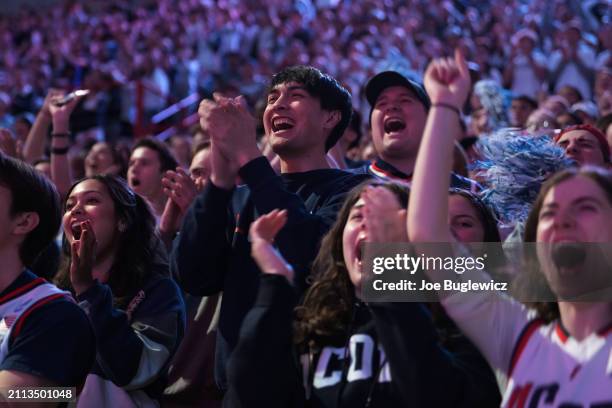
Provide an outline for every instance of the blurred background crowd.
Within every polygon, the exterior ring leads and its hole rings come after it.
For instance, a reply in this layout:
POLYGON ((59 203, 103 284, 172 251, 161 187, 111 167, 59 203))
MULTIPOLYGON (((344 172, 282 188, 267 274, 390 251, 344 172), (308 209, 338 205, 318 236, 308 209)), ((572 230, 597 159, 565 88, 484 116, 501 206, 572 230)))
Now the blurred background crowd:
POLYGON ((529 125, 554 128, 580 122, 594 122, 612 111, 612 77, 610 3, 602 0, 484 1, 461 0, 367 1, 309 0, 293 1, 216 1, 204 0, 124 2, 126 1, 89 2, 62 1, 40 9, 22 8, 16 13, 0 16, 0 127, 12 129, 18 140, 24 140, 49 88, 92 90, 81 102, 72 116, 71 131, 84 134, 86 147, 94 140, 109 141, 151 135, 166 137, 176 134, 194 135, 196 102, 216 91, 232 96, 243 93, 255 111, 260 110, 267 77, 288 65, 310 64, 338 78, 352 93, 355 110, 368 114, 363 91, 366 80, 377 72, 392 69, 418 81, 431 58, 447 55, 459 46, 470 62, 474 83, 483 79, 480 95, 495 105, 493 94, 499 96, 495 113, 482 107, 481 98, 473 98, 468 112, 468 135, 476 136, 498 125, 526 126, 529 115, 538 108, 529 125))

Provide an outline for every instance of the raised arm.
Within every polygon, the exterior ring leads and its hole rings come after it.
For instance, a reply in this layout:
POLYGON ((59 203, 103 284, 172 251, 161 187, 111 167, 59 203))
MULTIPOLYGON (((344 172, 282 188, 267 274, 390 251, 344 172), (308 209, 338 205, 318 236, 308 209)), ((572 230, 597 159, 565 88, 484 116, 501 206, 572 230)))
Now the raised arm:
MULTIPOLYGON (((417 159, 408 209, 408 234, 412 243, 429 242, 450 242, 454 240, 448 224, 448 197, 449 179, 452 163, 452 152, 455 133, 459 128, 458 110, 465 100, 469 89, 469 75, 462 55, 456 52, 454 60, 440 59, 432 62, 426 72, 425 85, 432 101, 432 107, 428 115, 425 131, 417 159)), ((513 350, 520 333, 527 324, 528 318, 525 309, 518 303, 495 292, 467 292, 438 290, 444 309, 461 329, 476 345, 493 367, 508 371, 513 350)), ((469 279, 473 281, 487 281, 491 278, 484 272, 472 271, 464 276, 451 271, 427 269, 426 274, 429 279, 436 282, 448 280, 460 281, 469 279)), ((418 249, 428 256, 470 256, 465 248, 424 245, 418 249)))
POLYGON ((23 160, 31 164, 36 160, 42 157, 44 154, 47 133, 50 125, 51 125, 51 115, 49 110, 49 106, 53 98, 61 94, 60 90, 50 89, 45 99, 43 105, 36 118, 34 123, 29 132, 23 148, 23 160))
POLYGON ((454 142, 460 133, 460 112, 470 89, 470 76, 464 56, 456 50, 454 61, 450 59, 440 59, 432 61, 425 74, 425 86, 432 103, 428 116, 415 167, 407 218, 410 241, 421 242, 451 242, 452 238, 447 221, 448 207, 448 192, 450 185, 450 175, 452 167, 454 142))
POLYGON ((234 123, 225 119, 225 105, 208 100, 202 100, 199 110, 201 128, 211 135, 211 173, 210 180, 185 214, 179 235, 174 241, 171 256, 171 265, 173 276, 177 277, 182 288, 189 293, 200 296, 216 294, 222 290, 231 254, 230 236, 233 231, 234 221, 230 211, 238 168, 221 150, 216 139, 228 131, 226 127, 234 123))
POLYGON ((54 98, 49 105, 49 110, 52 120, 51 160, 51 177, 62 198, 67 193, 72 183, 72 175, 68 153, 70 146, 70 129, 69 127, 70 115, 82 97, 76 97, 65 105, 59 106, 55 104, 58 98, 54 98))

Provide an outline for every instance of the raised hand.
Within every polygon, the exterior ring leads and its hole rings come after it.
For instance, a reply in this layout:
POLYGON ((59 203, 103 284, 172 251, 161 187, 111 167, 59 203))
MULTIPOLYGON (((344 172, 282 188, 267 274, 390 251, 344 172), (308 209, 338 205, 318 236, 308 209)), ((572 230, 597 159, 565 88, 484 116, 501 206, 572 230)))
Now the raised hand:
POLYGON ((427 92, 433 104, 440 103, 449 104, 460 110, 467 98, 471 85, 469 70, 464 57, 459 50, 455 50, 455 54, 454 59, 448 58, 439 58, 432 61, 425 72, 424 83, 427 92))
POLYGON ((197 195, 197 186, 191 178, 183 168, 177 167, 176 171, 168 170, 162 178, 163 192, 173 201, 177 204, 183 214, 185 213, 197 195))
POLYGON ((262 272, 270 274, 276 274, 284 276, 291 282, 294 274, 293 268, 289 265, 278 251, 274 248, 273 243, 275 237, 285 224, 287 220, 287 211, 276 209, 267 214, 261 216, 251 224, 249 235, 251 243, 251 254, 262 272))
POLYGON ((261 155, 256 143, 255 120, 249 111, 244 97, 228 98, 215 93, 214 100, 202 100, 198 112, 200 116, 200 124, 203 130, 208 133, 225 157, 236 164, 238 168, 255 158, 261 155))
POLYGON ((58 95, 52 98, 48 106, 50 114, 52 119, 53 131, 56 133, 67 133, 69 130, 69 122, 70 116, 76 106, 83 97, 84 96, 80 96, 76 97, 69 102, 61 106, 57 106, 57 102, 62 99, 64 95, 58 95))
POLYGON ((95 261, 96 244, 97 244, 94 232, 90 221, 85 221, 80 224, 81 232, 79 239, 75 240, 71 245, 71 254, 70 277, 72 285, 77 295, 81 294, 91 287, 95 283, 92 275, 92 271, 95 261))
POLYGON ((43 102, 43 104, 40 110, 40 114, 41 114, 50 120, 51 116, 50 106, 52 103, 52 101, 63 95, 63 91, 55 88, 50 88, 43 102))
POLYGON ((368 186, 361 192, 361 198, 365 204, 363 208, 365 228, 367 235, 367 242, 385 243, 402 242, 408 241, 408 235, 406 227, 406 210, 402 208, 395 194, 385 187, 379 186, 368 186))

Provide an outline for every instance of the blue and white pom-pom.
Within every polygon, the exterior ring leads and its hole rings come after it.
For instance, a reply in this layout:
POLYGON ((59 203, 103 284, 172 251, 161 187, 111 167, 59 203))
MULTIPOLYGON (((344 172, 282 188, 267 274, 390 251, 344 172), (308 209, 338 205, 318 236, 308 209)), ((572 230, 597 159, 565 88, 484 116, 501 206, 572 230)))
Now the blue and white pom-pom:
POLYGON ((474 93, 478 98, 484 110, 488 112, 488 127, 493 131, 503 128, 509 125, 507 114, 507 110, 510 104, 507 92, 496 82, 492 80, 479 80, 474 86, 474 93))
POLYGON ((485 187, 480 196, 486 204, 496 212, 502 225, 512 225, 526 220, 532 205, 536 198, 543 182, 551 175, 560 170, 573 165, 573 161, 565 156, 564 150, 555 144, 550 136, 546 134, 529 134, 519 130, 505 128, 478 140, 477 147, 482 159, 474 164, 474 169, 478 175, 478 179, 485 187))

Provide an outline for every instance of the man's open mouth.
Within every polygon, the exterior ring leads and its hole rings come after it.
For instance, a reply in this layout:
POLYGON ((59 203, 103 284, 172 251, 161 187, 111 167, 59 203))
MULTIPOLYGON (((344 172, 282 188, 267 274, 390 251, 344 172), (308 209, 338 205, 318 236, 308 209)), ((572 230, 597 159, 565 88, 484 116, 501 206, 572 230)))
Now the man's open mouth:
POLYGON ((402 119, 396 118, 391 118, 384 121, 384 129, 385 133, 390 133, 397 132, 401 131, 406 128, 406 124, 402 119))
POLYGON ((294 127, 295 125, 292 120, 287 118, 280 117, 272 120, 272 130, 275 132, 281 131, 288 130, 294 127))

